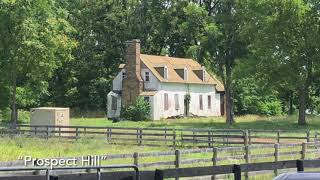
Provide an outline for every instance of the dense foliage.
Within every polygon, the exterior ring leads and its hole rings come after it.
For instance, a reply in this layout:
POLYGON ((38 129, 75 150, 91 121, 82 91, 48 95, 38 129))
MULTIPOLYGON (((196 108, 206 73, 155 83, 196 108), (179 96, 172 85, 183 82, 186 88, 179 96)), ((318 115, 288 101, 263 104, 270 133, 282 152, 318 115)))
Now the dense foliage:
POLYGON ((126 120, 137 121, 141 121, 145 120, 150 119, 150 112, 151 108, 149 102, 145 101, 142 97, 138 97, 135 102, 127 107, 122 107, 121 114, 121 118, 125 119, 126 120))
POLYGON ((16 109, 26 109, 36 106, 65 106, 87 110, 105 109, 107 93, 110 91, 113 77, 118 73, 118 65, 124 62, 125 40, 136 38, 141 40, 143 53, 184 57, 192 57, 206 66, 208 70, 216 74, 225 85, 227 101, 227 123, 233 123, 233 114, 259 114, 272 115, 292 113, 299 109, 299 124, 306 124, 305 112, 315 113, 320 111, 320 70, 320 21, 320 4, 318 0, 164 0, 97 0, 93 1, 83 0, 2 0, 0 5, 0 109, 6 113, 9 107, 13 112, 11 116, 14 120, 16 109))

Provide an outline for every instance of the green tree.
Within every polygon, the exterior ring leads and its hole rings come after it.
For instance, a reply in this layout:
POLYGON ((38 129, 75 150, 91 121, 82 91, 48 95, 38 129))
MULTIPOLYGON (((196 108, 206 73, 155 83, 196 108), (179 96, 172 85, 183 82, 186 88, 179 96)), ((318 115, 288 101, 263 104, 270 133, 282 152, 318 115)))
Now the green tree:
POLYGON ((17 122, 17 108, 20 108, 37 104, 40 96, 47 93, 47 89, 48 85, 47 81, 53 74, 54 70, 61 66, 62 61, 72 60, 71 51, 76 46, 76 42, 69 37, 70 33, 75 32, 66 19, 67 14, 64 9, 55 6, 54 1, 46 0, 36 0, 32 1, 24 0, 9 0, 0 2, 0 59, 1 63, 0 71, 3 75, 2 85, 9 95, 10 98, 7 105, 11 107, 11 120, 14 126, 17 122))
POLYGON ((276 72, 279 76, 276 78, 283 81, 281 82, 286 82, 297 91, 299 98, 298 107, 299 105, 299 115, 298 124, 303 125, 307 124, 305 114, 309 97, 309 91, 313 81, 316 77, 315 75, 319 69, 319 12, 319 2, 315 1, 292 0, 280 1, 273 0, 263 1, 258 0, 254 1, 242 1, 244 6, 247 6, 250 11, 244 12, 243 16, 247 18, 248 27, 245 31, 252 41, 251 51, 261 57, 269 57, 261 59, 264 64, 273 64, 272 72, 276 72))

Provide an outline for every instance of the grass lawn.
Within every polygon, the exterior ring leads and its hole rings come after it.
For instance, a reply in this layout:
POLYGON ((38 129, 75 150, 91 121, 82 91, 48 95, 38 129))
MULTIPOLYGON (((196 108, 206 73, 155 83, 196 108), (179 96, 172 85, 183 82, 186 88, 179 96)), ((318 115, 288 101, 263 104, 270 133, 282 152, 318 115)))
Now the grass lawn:
POLYGON ((121 154, 137 152, 166 151, 170 149, 167 147, 147 147, 143 146, 123 145, 112 145, 107 143, 105 139, 90 139, 82 138, 76 141, 75 140, 55 139, 49 139, 31 138, 18 137, 14 138, 0 138, 0 161, 5 161, 18 160, 18 156, 31 156, 34 158, 44 158, 49 157, 53 158, 62 157, 77 157, 89 155, 121 154))
POLYGON ((308 116, 307 120, 309 124, 306 126, 297 126, 297 116, 285 116, 267 117, 252 115, 247 115, 245 116, 239 116, 235 118, 236 122, 235 124, 230 126, 225 124, 225 120, 224 117, 198 118, 169 119, 162 120, 158 121, 142 121, 138 122, 128 121, 123 121, 115 123, 111 121, 104 118, 79 118, 71 119, 71 125, 88 126, 99 126, 122 127, 164 127, 187 128, 209 128, 222 129, 226 128, 235 129, 252 129, 267 130, 265 129, 274 130, 305 130, 309 129, 314 131, 316 130, 320 130, 320 116, 308 116))

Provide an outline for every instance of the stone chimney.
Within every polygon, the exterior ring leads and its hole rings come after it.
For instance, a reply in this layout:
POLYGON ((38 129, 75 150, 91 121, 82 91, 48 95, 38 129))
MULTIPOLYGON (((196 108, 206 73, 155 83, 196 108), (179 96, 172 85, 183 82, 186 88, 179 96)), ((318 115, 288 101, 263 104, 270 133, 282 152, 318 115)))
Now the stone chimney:
POLYGON ((122 105, 126 106, 132 104, 143 90, 143 81, 141 77, 141 69, 140 48, 140 40, 136 39, 134 39, 126 42, 127 48, 125 57, 126 61, 126 64, 125 69, 127 77, 123 80, 122 85, 123 83, 122 90, 122 105))

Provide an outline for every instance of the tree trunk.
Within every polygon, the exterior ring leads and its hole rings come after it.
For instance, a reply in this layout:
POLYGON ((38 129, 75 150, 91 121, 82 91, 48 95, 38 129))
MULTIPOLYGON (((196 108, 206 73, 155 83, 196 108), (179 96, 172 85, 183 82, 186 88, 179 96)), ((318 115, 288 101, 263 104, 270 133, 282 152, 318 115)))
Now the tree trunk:
POLYGON ((12 93, 11 97, 12 95, 11 102, 11 119, 12 127, 15 128, 16 128, 17 125, 18 115, 16 101, 16 72, 13 72, 11 86, 12 84, 12 93))
POLYGON ((306 115, 307 101, 309 98, 309 88, 312 82, 313 76, 312 67, 313 65, 312 60, 308 59, 307 60, 306 67, 307 71, 306 78, 304 82, 301 82, 301 83, 298 90, 299 90, 299 114, 298 125, 307 125, 306 119, 306 115))
POLYGON ((226 123, 230 125, 234 123, 233 110, 233 104, 231 88, 231 83, 232 79, 231 74, 231 68, 232 67, 228 66, 226 68, 226 81, 225 86, 226 106, 226 123))
POLYGON ((290 93, 289 100, 289 115, 293 115, 294 111, 293 106, 293 97, 292 93, 290 93))
POLYGON ((305 114, 306 108, 306 95, 307 97, 306 86, 305 88, 302 84, 299 88, 299 115, 298 124, 301 125, 305 125, 307 124, 306 119, 306 112, 305 114))

